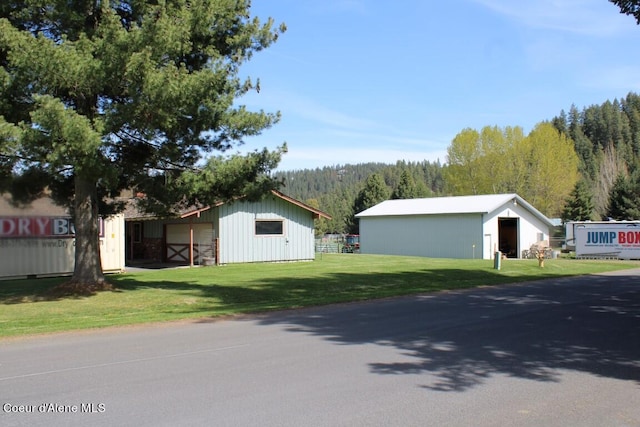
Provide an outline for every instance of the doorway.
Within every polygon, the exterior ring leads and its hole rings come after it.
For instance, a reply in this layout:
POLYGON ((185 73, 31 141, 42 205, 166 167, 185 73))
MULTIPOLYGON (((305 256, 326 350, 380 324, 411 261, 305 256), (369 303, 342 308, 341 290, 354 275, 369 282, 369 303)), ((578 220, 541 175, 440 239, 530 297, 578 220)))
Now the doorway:
POLYGON ((498 229, 499 251, 504 254, 508 258, 518 258, 519 249, 518 234, 518 218, 498 218, 498 229))
POLYGON ((127 222, 125 230, 126 239, 125 248, 125 258, 127 261, 143 259, 145 258, 145 251, 143 222, 127 222))

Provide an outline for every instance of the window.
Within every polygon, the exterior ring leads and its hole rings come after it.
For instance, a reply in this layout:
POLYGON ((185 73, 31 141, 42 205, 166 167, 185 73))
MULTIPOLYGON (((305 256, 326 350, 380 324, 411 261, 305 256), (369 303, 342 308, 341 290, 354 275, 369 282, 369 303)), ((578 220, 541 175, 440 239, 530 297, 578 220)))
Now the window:
POLYGON ((283 220, 255 220, 255 235, 283 235, 283 220))

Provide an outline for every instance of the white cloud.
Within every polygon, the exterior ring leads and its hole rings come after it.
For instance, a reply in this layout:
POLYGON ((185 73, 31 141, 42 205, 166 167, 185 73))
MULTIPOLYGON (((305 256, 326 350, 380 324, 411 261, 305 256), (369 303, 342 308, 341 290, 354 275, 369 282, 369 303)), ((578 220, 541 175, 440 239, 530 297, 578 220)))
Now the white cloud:
POLYGON ((599 37, 606 36, 612 36, 628 30, 636 25, 629 17, 620 14, 617 5, 601 0, 470 0, 514 20, 525 26, 533 28, 540 28, 599 37))
POLYGON ((327 133, 334 137, 341 139, 347 139, 353 141, 361 141, 365 143, 375 143, 408 146, 414 146, 427 147, 439 146, 444 142, 435 139, 403 133, 402 129, 389 124, 385 126, 376 124, 375 127, 364 128, 361 130, 335 129, 327 129, 327 133))
POLYGON ((296 117, 305 119, 317 123, 336 128, 360 130, 376 128, 379 124, 372 120, 356 117, 325 106, 303 96, 287 91, 268 89, 262 92, 258 95, 250 94, 241 100, 249 106, 257 108, 262 108, 268 111, 273 110, 279 110, 287 120, 295 120, 296 117))
MULTIPOLYGON (((388 122, 358 116, 328 107, 305 97, 288 91, 265 90, 258 96, 247 97, 246 103, 268 110, 280 109, 284 119, 273 129, 266 132, 260 137, 251 140, 250 146, 263 145, 266 141, 287 141, 289 151, 282 159, 279 169, 284 170, 312 168, 348 163, 353 164, 369 162, 394 163, 399 160, 414 161, 445 161, 446 148, 452 138, 436 139, 417 134, 415 129, 408 133, 388 122)), ((273 145, 267 142, 267 146, 273 145)))

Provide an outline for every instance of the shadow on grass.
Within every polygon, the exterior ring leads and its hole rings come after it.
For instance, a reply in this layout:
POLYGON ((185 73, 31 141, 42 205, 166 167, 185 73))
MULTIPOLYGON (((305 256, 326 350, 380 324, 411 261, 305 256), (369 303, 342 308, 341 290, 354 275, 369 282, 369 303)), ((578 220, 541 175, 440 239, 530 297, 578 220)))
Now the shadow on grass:
MULTIPOLYGON (((497 375, 547 382, 560 382, 564 371, 576 371, 603 377, 640 383, 640 341, 637 336, 640 325, 640 274, 637 270, 618 273, 528 282, 515 286, 489 286, 462 292, 458 290, 485 285, 504 284, 515 280, 492 270, 425 269, 417 271, 372 274, 365 272, 337 273, 308 278, 280 277, 257 279, 240 287, 221 283, 213 273, 208 284, 174 280, 138 280, 135 274, 109 277, 121 293, 150 288, 179 291, 182 296, 198 297, 203 303, 174 309, 202 317, 237 312, 257 312, 401 295, 408 296, 356 304, 342 304, 256 316, 258 323, 266 325, 280 324, 293 333, 311 334, 341 345, 375 344, 396 349, 399 361, 369 361, 369 369, 375 375, 420 375, 420 387, 446 392, 461 392, 480 385, 497 375), (429 293, 448 288, 450 292, 429 293)), ((59 283, 53 278, 23 286, 0 286, 0 300, 5 304, 20 302, 59 283)), ((541 278, 537 276, 519 276, 518 281, 541 278)))
MULTIPOLYGON (((296 307, 385 297, 415 293, 458 289, 490 284, 497 284, 528 280, 536 280, 546 277, 539 274, 515 278, 502 275, 491 270, 443 269, 385 273, 331 273, 309 277, 290 277, 281 275, 271 278, 262 278, 235 286, 219 283, 215 273, 216 268, 208 268, 212 273, 206 284, 202 284, 202 279, 189 281, 191 269, 172 271, 175 280, 164 279, 165 275, 154 275, 151 279, 133 274, 122 274, 107 275, 107 280, 116 288, 112 292, 134 291, 141 289, 164 289, 189 293, 197 297, 212 298, 226 311, 232 310, 239 304, 264 305, 266 309, 296 307)), ((0 281, 0 303, 9 304, 88 298, 97 294, 77 295, 63 295, 52 293, 55 288, 68 281, 68 277, 0 281)))
POLYGON ((197 281, 179 280, 150 280, 141 281, 134 275, 114 276, 111 280, 117 291, 131 292, 140 289, 164 289, 178 292, 185 296, 192 296, 212 301, 209 307, 205 302, 204 307, 192 309, 201 312, 219 311, 224 312, 256 312, 376 299, 415 294, 457 290, 483 286, 544 279, 539 272, 532 276, 523 275, 513 278, 489 269, 482 270, 458 269, 447 268, 434 270, 425 269, 402 272, 374 273, 364 272, 342 272, 303 277, 295 277, 284 275, 254 279, 238 285, 226 284, 223 279, 217 278, 213 268, 204 285, 201 278, 197 281))
MULTIPOLYGON (((14 304, 29 303, 41 301, 53 301, 61 299, 51 294, 52 289, 69 279, 68 277, 57 277, 55 278, 23 279, 17 280, 8 280, 0 281, 0 301, 4 304, 14 304)), ((81 297, 72 297, 76 299, 81 297)))
MULTIPOLYGON (((118 288, 106 290, 102 289, 98 290, 86 287, 74 289, 68 285, 69 277, 57 277, 55 278, 23 279, 17 280, 0 281, 0 302, 4 304, 17 304, 47 301, 74 300, 83 299, 94 296, 101 292, 120 292, 118 288)), ((109 287, 109 282, 105 285, 109 287)))

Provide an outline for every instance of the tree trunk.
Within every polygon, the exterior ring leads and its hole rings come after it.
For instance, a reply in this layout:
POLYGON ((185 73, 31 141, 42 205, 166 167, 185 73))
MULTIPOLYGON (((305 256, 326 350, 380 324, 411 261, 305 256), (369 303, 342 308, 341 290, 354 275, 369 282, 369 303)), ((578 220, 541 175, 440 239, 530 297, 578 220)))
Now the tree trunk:
POLYGON ((96 184, 76 175, 74 185, 75 183, 75 265, 73 275, 70 282, 77 291, 89 293, 109 288, 105 280, 102 270, 100 252, 99 229, 97 197, 96 184))

